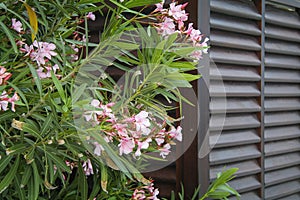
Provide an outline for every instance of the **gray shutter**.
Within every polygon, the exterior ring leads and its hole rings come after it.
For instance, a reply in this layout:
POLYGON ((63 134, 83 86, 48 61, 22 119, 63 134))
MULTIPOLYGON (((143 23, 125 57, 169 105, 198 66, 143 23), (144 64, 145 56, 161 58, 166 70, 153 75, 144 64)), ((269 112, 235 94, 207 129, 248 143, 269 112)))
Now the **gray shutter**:
POLYGON ((212 47, 210 51, 210 56, 213 62, 210 69, 210 94, 211 98, 210 107, 211 116, 210 131, 210 144, 215 145, 209 156, 210 164, 210 176, 211 180, 215 178, 217 173, 223 170, 225 165, 227 168, 234 167, 239 167, 237 177, 229 183, 240 192, 243 199, 247 199, 252 200, 261 199, 260 192, 262 184, 260 180, 261 170, 260 158, 262 155, 260 148, 261 136, 260 129, 261 123, 259 117, 261 107, 259 99, 261 92, 259 87, 261 79, 260 71, 261 61, 259 57, 261 46, 259 40, 261 33, 258 23, 262 18, 255 6, 253 1, 247 0, 211 0, 211 16, 210 20, 211 32, 210 38, 212 47), (226 94, 226 112, 224 109, 224 97, 226 94), (226 113, 224 127, 220 126, 226 113), (217 136, 221 130, 221 136, 217 136))
POLYGON ((276 8, 276 6, 266 5, 266 25, 265 34, 266 38, 265 49, 266 53, 265 60, 265 100, 264 104, 265 112, 265 131, 264 135, 265 143, 265 200, 280 199, 300 199, 300 119, 300 70, 300 18, 297 12, 292 8, 276 8))

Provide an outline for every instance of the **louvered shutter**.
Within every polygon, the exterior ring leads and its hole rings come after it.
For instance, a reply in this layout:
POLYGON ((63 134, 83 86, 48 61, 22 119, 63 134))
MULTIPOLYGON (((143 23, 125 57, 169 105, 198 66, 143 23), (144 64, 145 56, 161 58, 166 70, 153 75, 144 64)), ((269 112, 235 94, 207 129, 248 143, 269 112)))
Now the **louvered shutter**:
POLYGON ((261 123, 259 118, 261 107, 260 99, 261 91, 259 86, 261 79, 260 71, 261 61, 259 56, 261 49, 260 40, 261 31, 259 25, 261 17, 253 1, 247 0, 211 0, 211 14, 210 19, 211 35, 210 33, 211 45, 210 56, 212 63, 210 69, 210 95, 211 99, 210 106, 211 120, 210 127, 210 145, 214 147, 209 156, 210 166, 210 176, 211 180, 215 178, 218 172, 224 170, 224 166, 228 167, 238 167, 239 169, 237 178, 229 183, 240 192, 244 199, 254 200, 261 199, 260 190, 262 184, 260 178, 262 170, 260 160, 262 154, 260 146, 261 139, 260 134, 261 123), (225 116, 224 126, 221 125, 225 116), (225 102, 226 110, 224 110, 224 104, 225 102), (223 100, 226 95, 226 101, 223 100), (221 131, 221 135, 217 134, 221 131))
POLYGON ((287 7, 279 8, 273 5, 267 5, 265 15, 266 23, 265 34, 266 38, 265 43, 265 49, 266 53, 265 60, 265 101, 264 103, 265 115, 264 119, 265 123, 265 131, 264 135, 265 143, 265 200, 278 199, 300 199, 300 119, 300 62, 300 17, 293 7, 287 7))

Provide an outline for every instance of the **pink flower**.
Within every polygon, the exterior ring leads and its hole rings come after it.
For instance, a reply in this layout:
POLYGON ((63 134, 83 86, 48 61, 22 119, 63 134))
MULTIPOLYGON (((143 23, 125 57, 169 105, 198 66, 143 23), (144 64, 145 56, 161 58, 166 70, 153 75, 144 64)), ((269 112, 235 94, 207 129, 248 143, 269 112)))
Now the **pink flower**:
POLYGON ((13 96, 14 97, 9 98, 8 101, 10 104, 11 102, 11 109, 14 113, 15 111, 15 102, 19 100, 19 97, 16 92, 15 92, 13 96))
POLYGON ((5 111, 8 110, 8 103, 11 103, 11 109, 14 113, 15 111, 15 102, 19 100, 19 97, 15 91, 14 95, 11 97, 9 97, 6 91, 2 91, 4 92, 0 95, 0 112, 1 110, 5 111))
POLYGON ((171 3, 170 6, 169 13, 168 11, 169 16, 173 17, 176 21, 187 21, 188 19, 188 15, 189 14, 185 13, 185 10, 181 10, 187 5, 177 5, 177 7, 175 2, 173 3, 171 3))
POLYGON ((152 12, 162 12, 166 9, 163 9, 163 4, 165 3, 161 2, 161 3, 154 4, 156 5, 156 9, 152 12))
POLYGON ((8 110, 8 96, 6 92, 7 91, 3 91, 3 92, 0 96, 0 112, 1 110, 5 111, 8 110))
POLYGON ((123 124, 117 123, 118 124, 114 124, 113 127, 117 132, 117 134, 121 137, 128 137, 127 124, 123 124))
POLYGON ((207 54, 208 52, 208 46, 207 42, 209 41, 209 38, 205 38, 204 40, 199 46, 203 47, 203 51, 202 49, 203 53, 207 54))
POLYGON ((171 148, 170 144, 166 144, 161 148, 159 149, 160 153, 160 155, 162 158, 166 158, 167 155, 171 152, 170 149, 171 148))
POLYGON ((202 37, 202 35, 200 31, 195 29, 192 29, 190 32, 190 38, 193 42, 194 44, 200 41, 201 41, 202 37))
POLYGON ((101 156, 101 152, 104 150, 103 146, 98 143, 99 142, 95 142, 93 143, 95 147, 94 152, 95 155, 97 156, 101 156))
POLYGON ((179 141, 182 141, 182 135, 181 130, 182 132, 182 127, 178 126, 176 130, 175 127, 172 127, 170 131, 169 130, 169 135, 173 138, 174 138, 179 141))
POLYGON ((121 156, 124 152, 124 154, 128 154, 132 152, 134 147, 135 147, 135 144, 133 139, 131 138, 122 138, 120 144, 118 145, 119 147, 119 153, 121 156))
POLYGON ((24 56, 29 55, 32 60, 37 62, 38 66, 43 65, 46 63, 45 57, 46 58, 50 60, 51 60, 52 56, 56 56, 58 54, 52 50, 55 50, 56 48, 55 44, 51 43, 44 42, 40 42, 34 41, 33 44, 33 46, 29 46, 25 44, 25 48, 20 50, 28 53, 24 56), (35 47, 38 49, 34 50, 34 48, 35 47))
POLYGON ((95 21, 96 18, 94 14, 92 13, 94 12, 90 12, 86 15, 87 19, 92 19, 90 20, 95 21))
POLYGON ((20 33, 23 29, 22 27, 22 23, 20 21, 16 21, 16 19, 14 18, 12 18, 12 28, 18 32, 20 33))
POLYGON ((50 78, 51 76, 51 71, 53 71, 55 75, 56 72, 59 68, 57 64, 55 64, 55 65, 51 67, 51 66, 44 67, 40 67, 37 69, 37 73, 40 79, 50 78))
POLYGON ((10 78, 12 74, 7 72, 6 73, 6 68, 5 68, 2 66, 0 66, 0 85, 4 84, 5 82, 6 81, 10 78))
POLYGON ((189 37, 191 34, 192 30, 194 30, 193 25, 193 23, 189 23, 188 26, 188 28, 184 33, 188 35, 189 37))
POLYGON ((159 200, 157 196, 159 194, 159 190, 156 188, 155 190, 154 185, 155 184, 151 183, 147 186, 146 187, 148 190, 151 196, 146 199, 151 200, 159 200))
POLYGON ((150 127, 150 122, 148 118, 148 112, 144 111, 142 111, 134 117, 135 119, 136 132, 137 131, 141 131, 143 135, 147 135, 152 131, 147 127, 150 127))
POLYGON ((165 142, 165 136, 166 132, 165 134, 165 129, 161 130, 155 137, 155 140, 157 144, 158 146, 159 144, 159 146, 165 142))
POLYGON ((86 162, 85 160, 84 163, 82 165, 84 171, 86 176, 88 176, 92 174, 94 174, 93 169, 93 167, 89 158, 86 162))
POLYGON ((167 36, 173 34, 175 31, 175 26, 174 22, 171 18, 165 17, 163 22, 158 24, 158 30, 161 35, 162 33, 162 36, 167 36))
POLYGON ((133 200, 145 200, 146 198, 145 191, 143 190, 135 189, 135 190, 131 198, 133 200))
POLYGON ((24 55, 26 56, 30 56, 31 54, 34 50, 34 49, 33 45, 28 46, 27 44, 24 44, 24 48, 20 48, 20 51, 27 54, 24 55))
POLYGON ((202 59, 202 51, 201 50, 197 50, 193 52, 190 56, 196 60, 194 61, 200 61, 198 60, 202 59))
POLYGON ((70 56, 72 61, 75 61, 79 59, 77 58, 79 58, 77 54, 79 51, 79 50, 75 45, 74 43, 73 45, 71 45, 72 50, 76 53, 71 54, 70 56))
POLYGON ((142 142, 138 141, 137 144, 138 144, 137 149, 135 153, 136 158, 137 157, 141 156, 141 149, 148 149, 150 145, 149 144, 152 140, 151 138, 147 138, 146 140, 142 142))

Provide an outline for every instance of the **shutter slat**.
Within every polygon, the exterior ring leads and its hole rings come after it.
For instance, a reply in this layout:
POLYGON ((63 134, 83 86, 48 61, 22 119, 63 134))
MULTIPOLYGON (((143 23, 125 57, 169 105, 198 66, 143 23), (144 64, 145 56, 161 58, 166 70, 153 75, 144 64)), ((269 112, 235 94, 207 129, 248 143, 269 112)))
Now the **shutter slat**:
POLYGON ((281 55, 270 54, 266 53, 265 60, 265 65, 268 67, 275 67, 291 69, 300 69, 300 58, 295 56, 291 56, 281 55))
POLYGON ((239 16, 243 17, 248 18, 259 20, 261 19, 261 16, 257 11, 253 2, 252 1, 242 0, 225 0, 227 1, 219 0, 211 0, 210 2, 211 10, 213 11, 222 13, 230 15, 239 16))
POLYGON ((246 51, 233 49, 225 48, 213 47, 212 46, 210 55, 212 60, 217 63, 224 63, 233 64, 246 65, 257 66, 261 63, 255 52, 246 51))
POLYGON ((247 161, 235 163, 231 163, 226 165, 226 166, 223 165, 219 165, 211 167, 210 172, 210 179, 212 180, 216 178, 218 173, 223 171, 226 169, 232 168, 234 167, 239 169, 236 173, 236 175, 240 177, 243 176, 255 174, 259 173, 261 169, 257 161, 255 160, 251 160, 247 161))
POLYGON ((276 112, 272 113, 266 113, 265 116, 265 125, 266 127, 273 126, 287 125, 300 123, 300 113, 298 112, 276 112))
POLYGON ((221 135, 218 133, 211 133, 210 141, 210 145, 214 145, 215 148, 226 147, 240 145, 251 144, 260 142, 260 138, 257 134, 255 130, 246 130, 242 131, 223 131, 221 135))
POLYGON ((276 142, 269 142, 265 144, 265 155, 268 156, 276 155, 286 153, 299 151, 300 149, 300 141, 299 139, 295 139, 293 140, 287 140, 276 142))
POLYGON ((256 38, 252 36, 248 36, 236 33, 226 32, 224 31, 212 30, 210 36, 211 45, 218 46, 228 47, 232 48, 236 48, 240 49, 249 50, 259 51, 261 48, 258 42, 257 38, 256 38))
POLYGON ((300 42, 300 31, 293 29, 285 28, 272 25, 268 24, 267 24, 265 28, 265 33, 266 37, 271 38, 290 41, 296 42, 300 42))
POLYGON ((265 167, 266 171, 274 170, 277 169, 286 168, 291 166, 298 165, 300 164, 300 154, 299 152, 297 153, 293 153, 285 154, 278 156, 274 156, 265 158, 265 167))
MULTIPOLYGON (((261 199, 257 193, 255 192, 250 192, 246 193, 241 193, 240 196, 241 194, 241 199, 244 200, 261 200, 261 199)), ((230 200, 236 200, 236 197, 229 197, 231 198, 227 198, 230 200)))
POLYGON ((265 129, 265 140, 268 141, 280 140, 284 139, 295 138, 300 136, 300 126, 298 125, 294 125, 296 126, 292 126, 274 127, 270 127, 265 129))
POLYGON ((270 172, 265 173, 265 182, 266 186, 274 185, 277 184, 288 181, 295 180, 295 179, 298 180, 300 179, 300 167, 290 167, 292 168, 287 168, 270 172))
POLYGON ((287 70, 267 68, 265 71, 265 81, 268 82, 277 82, 294 83, 299 83, 300 81, 300 71, 291 70, 287 70))
POLYGON ((224 82, 224 86, 215 82, 211 82, 210 87, 210 92, 211 96, 220 97, 226 97, 224 96, 231 97, 240 97, 244 96, 247 97, 254 96, 258 96, 260 95, 260 91, 258 89, 256 84, 254 83, 250 84, 242 83, 236 83, 224 82))
POLYGON ((234 32, 247 34, 248 35, 257 35, 257 36, 261 34, 261 30, 260 32, 258 25, 254 22, 256 21, 241 18, 239 17, 234 17, 220 14, 216 13, 211 13, 210 21, 211 27, 212 28, 234 32))
POLYGON ((222 80, 239 81, 258 81, 260 80, 260 76, 255 68, 251 67, 245 67, 229 65, 220 65, 219 63, 218 67, 214 67, 210 68, 210 76, 212 80, 217 79, 215 80, 220 80, 222 77, 222 80))
POLYGON ((278 199, 279 200, 299 200, 300 198, 300 193, 296 194, 288 196, 278 199))
POLYGON ((295 28, 300 29, 300 20, 299 16, 296 12, 288 11, 287 11, 270 6, 266 6, 266 10, 265 17, 267 23, 273 24, 281 26, 295 28))
POLYGON ((300 110, 300 99, 296 98, 267 98, 265 101, 265 110, 268 111, 282 111, 287 110, 285 111, 294 110, 300 110))
POLYGON ((273 53, 281 54, 294 55, 300 55, 300 45, 294 42, 286 42, 277 40, 267 39, 266 38, 265 48, 266 52, 273 53))
MULTIPOLYGON (((277 199, 281 197, 286 197, 286 196, 300 191, 300 181, 292 181, 290 182, 286 182, 288 183, 281 184, 266 188, 265 191, 266 196, 266 200, 272 200, 277 199)), ((291 200, 293 200, 292 198, 291 200)))
POLYGON ((214 115, 210 123, 210 131, 225 130, 243 129, 250 128, 256 128, 260 126, 260 123, 256 116, 252 114, 245 114, 241 115, 235 114, 228 114, 225 119, 225 122, 224 119, 224 115, 214 115))
POLYGON ((300 96, 300 86, 297 84, 270 84, 266 83, 265 88, 265 96, 268 97, 287 97, 300 96))
POLYGON ((260 107, 257 102, 256 99, 252 98, 241 99, 239 98, 227 98, 226 101, 222 98, 213 98, 210 104, 211 113, 225 113, 223 112, 230 113, 235 113, 252 112, 256 112, 260 111, 260 107))
POLYGON ((215 149, 211 152, 210 161, 212 165, 227 164, 231 162, 241 161, 248 160, 260 157, 261 155, 260 151, 258 150, 256 145, 244 145, 246 146, 241 146, 228 148, 220 149, 215 149))
POLYGON ((229 182, 229 185, 236 189, 237 191, 241 193, 246 192, 253 190, 254 190, 261 187, 261 185, 256 176, 249 176, 247 177, 239 178, 235 178, 235 179, 229 182))

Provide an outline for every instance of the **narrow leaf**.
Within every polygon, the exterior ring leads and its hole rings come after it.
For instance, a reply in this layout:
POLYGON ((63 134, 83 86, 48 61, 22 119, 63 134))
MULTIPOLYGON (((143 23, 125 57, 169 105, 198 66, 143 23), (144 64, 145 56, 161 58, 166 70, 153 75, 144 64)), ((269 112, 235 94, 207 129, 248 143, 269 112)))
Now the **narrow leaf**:
POLYGON ((10 170, 0 183, 0 194, 8 187, 15 177, 17 171, 19 166, 19 160, 20 160, 19 156, 18 156, 14 164, 10 170))
POLYGON ((60 82, 55 75, 53 71, 51 71, 51 76, 56 88, 57 88, 59 94, 62 100, 66 105, 67 101, 67 100, 62 86, 60 82))
POLYGON ((18 53, 18 49, 16 44, 15 41, 15 40, 12 34, 5 24, 1 21, 0 20, 0 25, 2 29, 7 36, 12 45, 13 48, 15 53, 17 54, 18 53))
POLYGON ((41 98, 42 96, 42 86, 41 81, 34 67, 34 66, 27 62, 26 62, 29 67, 33 77, 35 83, 39 92, 40 96, 41 98))
POLYGON ((23 2, 24 6, 25 6, 28 13, 30 24, 32 28, 33 32, 31 33, 32 39, 33 42, 35 38, 38 31, 38 22, 36 14, 34 10, 25 2, 23 2))

